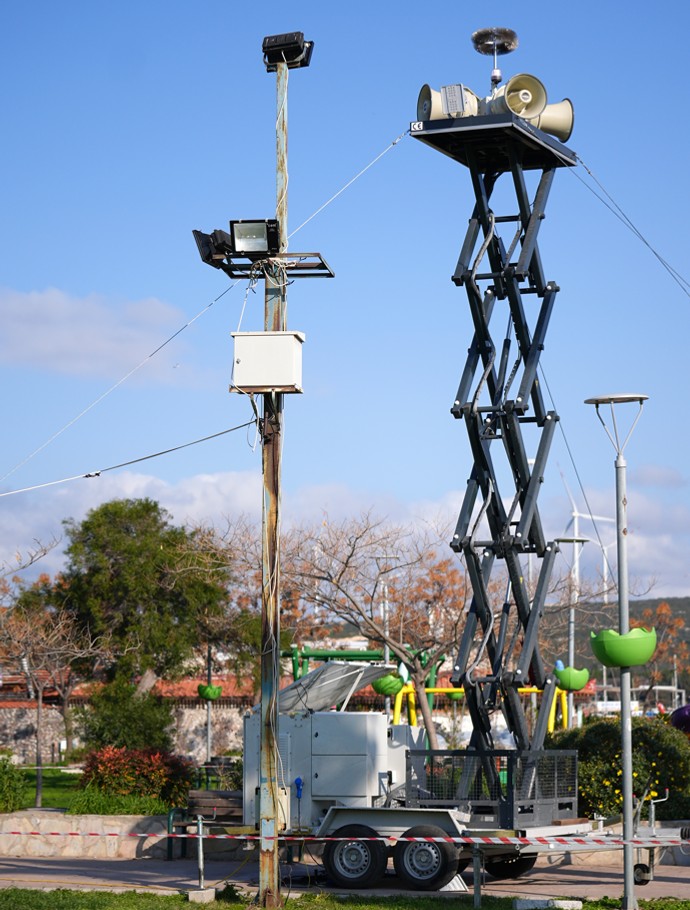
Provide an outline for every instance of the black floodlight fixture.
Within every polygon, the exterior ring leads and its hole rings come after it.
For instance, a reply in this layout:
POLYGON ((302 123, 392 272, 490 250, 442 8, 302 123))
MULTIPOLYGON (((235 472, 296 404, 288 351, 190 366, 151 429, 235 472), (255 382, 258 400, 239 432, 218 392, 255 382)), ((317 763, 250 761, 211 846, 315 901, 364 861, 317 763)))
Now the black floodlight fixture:
POLYGON ((232 240, 231 235, 224 231, 220 230, 216 230, 209 234, 197 230, 193 230, 193 234, 202 260, 213 267, 219 269, 223 268, 224 259, 228 256, 232 249, 232 240))
POLYGON ((280 252, 280 222, 276 219, 243 219, 229 221, 230 232, 218 229, 208 233, 193 229, 194 238, 202 261, 215 268, 223 271, 232 279, 251 277, 261 261, 279 257, 291 279, 299 277, 334 277, 334 272, 318 252, 280 252))
POLYGON ((202 260, 213 267, 227 271, 233 259, 247 259, 253 262, 277 255, 280 248, 279 222, 275 219, 230 221, 230 233, 217 229, 209 234, 193 229, 193 234, 202 260))
POLYGON ((274 256, 279 252, 280 246, 279 222, 275 219, 261 220, 230 220, 230 231, 233 256, 254 259, 261 259, 274 256))
POLYGON ((276 72, 278 64, 283 63, 287 64, 288 69, 300 68, 309 66, 313 48, 313 41, 305 41, 302 31, 264 37, 262 48, 267 72, 276 72))

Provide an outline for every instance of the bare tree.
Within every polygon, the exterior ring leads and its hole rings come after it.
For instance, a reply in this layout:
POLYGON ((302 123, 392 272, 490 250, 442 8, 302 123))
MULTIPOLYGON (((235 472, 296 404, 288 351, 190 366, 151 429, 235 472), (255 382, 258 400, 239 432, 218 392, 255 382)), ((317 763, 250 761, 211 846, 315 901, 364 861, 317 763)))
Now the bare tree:
POLYGON ((616 604, 609 603, 600 583, 587 580, 580 581, 579 590, 575 591, 571 574, 553 579, 550 592, 540 626, 540 646, 545 659, 553 664, 558 658, 567 663, 569 640, 569 624, 572 610, 574 613, 575 627, 574 650, 576 666, 591 661, 592 654, 589 642, 590 630, 597 630, 611 624, 616 613, 616 604))
POLYGON ((44 694, 47 688, 56 688, 63 698, 63 711, 77 679, 71 671, 74 665, 97 656, 102 658, 106 649, 103 641, 93 639, 80 629, 73 618, 65 611, 47 610, 35 588, 22 593, 12 608, 4 610, 0 623, 0 651, 4 662, 16 665, 25 675, 35 693, 37 701, 36 728, 36 757, 37 777, 35 806, 40 809, 42 802, 42 735, 44 694))
MULTIPOLYGON (((189 541, 201 552, 193 560, 197 566, 203 562, 208 572, 214 575, 223 570, 226 579, 227 593, 222 615, 212 614, 199 624, 197 655, 199 663, 208 662, 209 646, 215 655, 221 655, 224 663, 230 666, 237 677, 251 677, 257 697, 260 691, 260 665, 257 659, 261 646, 262 574, 261 530, 245 516, 227 519, 223 528, 196 526, 188 530, 187 544, 180 552, 178 571, 183 573, 189 557, 189 541)), ((298 591, 293 586, 290 573, 283 574, 281 588, 281 646, 285 648, 306 631, 309 618, 305 614, 298 591)))
POLYGON ((687 632, 684 617, 674 614, 667 601, 663 601, 655 608, 645 608, 640 619, 632 621, 631 626, 640 626, 656 629, 657 645, 654 655, 646 667, 648 674, 648 685, 646 691, 639 696, 640 702, 644 703, 656 685, 660 685, 665 673, 676 675, 685 672, 690 664, 690 649, 685 638, 687 632))
POLYGON ((23 589, 24 583, 21 574, 38 562, 60 542, 57 538, 52 538, 48 543, 44 544, 35 539, 33 546, 24 553, 18 551, 12 563, 0 561, 0 607, 5 607, 13 603, 19 591, 23 589))
POLYGON ((360 518, 336 523, 325 521, 316 528, 298 528, 288 535, 283 545, 285 574, 292 588, 297 591, 308 615, 325 609, 332 617, 354 625, 372 643, 387 645, 392 655, 409 669, 431 748, 438 748, 438 740, 425 693, 425 684, 433 668, 456 646, 468 595, 464 574, 451 557, 439 558, 437 536, 411 527, 392 525, 365 513, 360 518), (388 616, 383 617, 384 588, 387 592, 388 616))

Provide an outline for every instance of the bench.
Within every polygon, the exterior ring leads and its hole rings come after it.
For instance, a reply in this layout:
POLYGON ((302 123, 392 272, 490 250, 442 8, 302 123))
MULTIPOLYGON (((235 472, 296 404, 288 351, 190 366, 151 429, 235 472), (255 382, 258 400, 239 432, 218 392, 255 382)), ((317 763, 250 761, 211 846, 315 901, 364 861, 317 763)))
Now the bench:
MULTIPOLYGON (((219 790, 192 790, 188 792, 187 806, 183 808, 172 808, 168 814, 168 834, 188 833, 190 828, 197 832, 200 816, 204 833, 208 833, 212 827, 238 827, 242 825, 243 817, 243 800, 241 791, 219 790)), ((170 836, 167 840, 167 859, 172 861, 175 839, 170 836)), ((187 838, 181 838, 181 858, 187 857, 187 838)))

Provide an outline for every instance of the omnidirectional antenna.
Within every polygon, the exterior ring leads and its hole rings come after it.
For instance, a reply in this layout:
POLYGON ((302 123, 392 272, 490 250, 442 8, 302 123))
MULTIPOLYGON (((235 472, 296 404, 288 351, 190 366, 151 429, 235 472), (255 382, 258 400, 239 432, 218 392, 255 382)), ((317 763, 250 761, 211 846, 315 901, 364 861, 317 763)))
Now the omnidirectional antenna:
POLYGON ((472 35, 471 39, 475 48, 479 53, 493 57, 493 69, 491 75, 492 93, 502 80, 502 74, 497 61, 498 56, 510 53, 518 47, 518 36, 513 30, 506 28, 486 28, 475 31, 472 35))

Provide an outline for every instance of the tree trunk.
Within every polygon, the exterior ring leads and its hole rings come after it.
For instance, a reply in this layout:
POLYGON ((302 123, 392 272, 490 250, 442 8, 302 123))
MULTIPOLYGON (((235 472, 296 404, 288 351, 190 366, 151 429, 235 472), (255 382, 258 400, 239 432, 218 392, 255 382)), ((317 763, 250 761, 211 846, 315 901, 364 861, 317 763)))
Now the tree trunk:
POLYGON ((433 721, 425 690, 426 678, 418 679, 415 675, 414 682, 418 709, 421 714, 427 734, 430 750, 437 750, 440 748, 438 738, 433 721))
POLYGON ((62 708, 62 712, 65 734, 65 754, 64 758, 68 761, 73 749, 74 733, 74 724, 71 707, 68 698, 63 698, 62 708))
POLYGON ((137 685, 136 690, 136 696, 142 697, 148 693, 155 685, 158 680, 158 675, 150 668, 144 672, 137 685))

